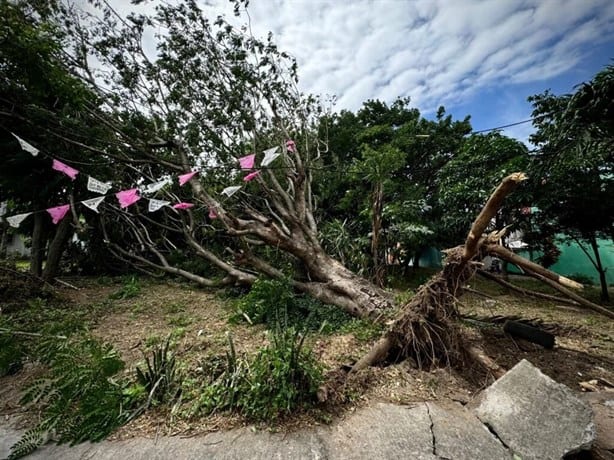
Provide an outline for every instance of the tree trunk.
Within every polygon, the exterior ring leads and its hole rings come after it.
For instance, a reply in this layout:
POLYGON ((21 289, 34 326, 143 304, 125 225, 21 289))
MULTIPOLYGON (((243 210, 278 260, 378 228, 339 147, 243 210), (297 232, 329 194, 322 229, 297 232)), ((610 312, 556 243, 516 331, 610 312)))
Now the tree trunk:
POLYGON ((0 225, 2 225, 2 233, 0 241, 0 259, 5 259, 7 255, 8 235, 8 225, 4 222, 0 225))
POLYGON ((381 182, 375 184, 372 196, 372 239, 371 250, 374 269, 373 278, 376 285, 383 288, 385 275, 385 260, 380 253, 380 240, 382 225, 383 191, 383 186, 381 182))
POLYGON ((599 251, 599 249, 594 233, 589 240, 595 256, 595 265, 597 270, 599 274, 600 283, 601 287, 601 300, 607 302, 610 300, 609 295, 607 282, 606 275, 606 271, 603 267, 599 251))
POLYGON ((465 355, 477 361, 490 371, 496 370, 496 374, 501 372, 501 368, 489 359, 474 346, 467 345, 457 322, 459 315, 456 305, 456 300, 462 293, 463 285, 474 275, 478 264, 472 260, 484 244, 499 240, 500 234, 496 232, 484 237, 485 229, 500 207, 505 197, 521 182, 527 178, 523 173, 515 173, 506 177, 493 193, 474 222, 464 245, 447 250, 443 269, 420 288, 416 294, 400 311, 397 317, 388 324, 388 328, 382 337, 368 353, 353 366, 352 373, 385 359, 393 349, 399 349, 401 356, 412 356, 419 367, 440 364, 452 364, 462 362, 465 355))
POLYGON ((59 269, 61 258, 67 243, 72 233, 71 219, 65 217, 58 225, 54 236, 50 244, 43 274, 43 278, 45 281, 49 281, 57 276, 59 269))
POLYGON ((44 257, 46 241, 46 234, 44 226, 44 222, 45 216, 39 212, 33 214, 34 222, 31 245, 30 264, 30 272, 35 276, 40 277, 42 273, 42 266, 44 257))

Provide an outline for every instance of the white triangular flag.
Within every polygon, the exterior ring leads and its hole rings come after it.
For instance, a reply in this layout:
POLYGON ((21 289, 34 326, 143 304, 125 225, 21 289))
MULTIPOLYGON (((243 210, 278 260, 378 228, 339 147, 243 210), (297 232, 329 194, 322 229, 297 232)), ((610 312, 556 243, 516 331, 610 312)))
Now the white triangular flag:
POLYGON ((80 202, 83 204, 94 211, 98 213, 98 207, 101 203, 104 200, 105 196, 100 196, 98 197, 82 201, 80 202))
POLYGON ((7 222, 12 226, 10 227, 18 228, 22 221, 32 214, 32 212, 21 214, 20 214, 12 216, 6 218, 7 222))
POLYGON ((33 156, 37 156, 39 152, 39 150, 30 144, 13 133, 11 133, 18 141, 20 145, 23 150, 29 153, 33 156))
POLYGON ((106 194, 112 186, 111 182, 103 182, 96 179, 90 176, 89 175, 88 180, 87 189, 90 191, 103 194, 106 194))
POLYGON ((222 194, 228 196, 226 197, 230 197, 233 195, 242 188, 240 187, 242 186, 229 186, 231 187, 227 187, 220 193, 222 194))
POLYGON ((281 154, 276 152, 279 150, 279 147, 274 147, 272 148, 264 151, 265 156, 261 163, 261 166, 266 167, 276 159, 281 154))
POLYGON ((157 200, 153 199, 149 199, 148 211, 150 212, 154 212, 165 206, 170 204, 170 201, 157 200))
POLYGON ((172 180, 168 178, 163 180, 149 184, 144 188, 143 187, 142 192, 143 194, 147 194, 154 193, 162 189, 163 187, 172 182, 172 180))
POLYGON ((7 211, 7 202, 5 201, 0 203, 0 217, 5 215, 7 211))

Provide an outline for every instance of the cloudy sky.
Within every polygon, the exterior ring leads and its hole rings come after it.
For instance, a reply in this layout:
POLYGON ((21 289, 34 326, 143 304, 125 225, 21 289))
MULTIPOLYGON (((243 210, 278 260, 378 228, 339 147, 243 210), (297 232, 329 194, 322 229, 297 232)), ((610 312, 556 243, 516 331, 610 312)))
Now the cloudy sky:
MULTIPOLYGON (((549 89, 558 94, 572 91, 574 85, 588 80, 614 58, 614 0, 251 0, 248 10, 253 34, 261 38, 272 30, 279 48, 292 54, 298 60, 301 89, 312 93, 337 96, 337 109, 357 110, 366 99, 380 99, 390 102, 399 96, 411 96, 413 104, 429 117, 441 104, 457 118, 471 114, 474 130, 480 130, 529 118, 531 109, 526 100, 527 96, 549 89)), ((224 0, 200 0, 212 11, 232 16, 230 5, 224 0)), ((508 129, 506 133, 524 140, 531 131, 530 123, 508 129)), ((128 0, 113 0, 114 4, 126 4, 128 0)))

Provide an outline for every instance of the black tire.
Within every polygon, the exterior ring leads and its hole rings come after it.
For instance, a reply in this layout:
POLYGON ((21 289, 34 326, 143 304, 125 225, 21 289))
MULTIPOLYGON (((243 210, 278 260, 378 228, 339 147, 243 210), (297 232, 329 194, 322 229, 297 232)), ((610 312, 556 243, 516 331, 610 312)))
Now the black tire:
POLYGON ((504 323, 503 330, 510 335, 538 344, 548 349, 553 349, 555 342, 555 336, 542 330, 519 322, 509 320, 504 323))

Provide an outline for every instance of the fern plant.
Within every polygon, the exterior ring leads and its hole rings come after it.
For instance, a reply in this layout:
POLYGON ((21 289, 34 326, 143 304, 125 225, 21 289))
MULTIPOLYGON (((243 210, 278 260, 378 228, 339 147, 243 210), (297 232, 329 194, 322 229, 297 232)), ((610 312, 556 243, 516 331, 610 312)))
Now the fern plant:
POLYGON ((145 360, 146 368, 142 369, 137 366, 136 369, 137 380, 139 384, 143 386, 149 395, 148 403, 152 401, 159 403, 163 403, 174 399, 179 393, 181 386, 181 379, 177 371, 175 355, 170 351, 171 334, 163 346, 156 346, 151 353, 151 357, 145 356, 145 360))
POLYGON ((124 406, 125 398, 122 384, 115 380, 116 375, 124 368, 124 363, 111 345, 102 343, 90 338, 77 341, 67 341, 58 347, 51 360, 48 377, 38 380, 28 387, 21 401, 24 405, 35 405, 41 408, 41 421, 36 427, 26 432, 22 439, 12 447, 10 458, 18 458, 34 450, 47 440, 51 433, 58 443, 68 443, 72 445, 86 441, 100 441, 128 420, 132 412, 124 406))

